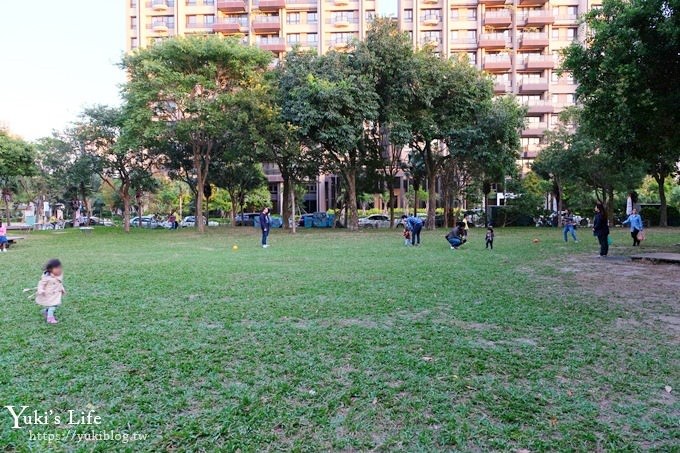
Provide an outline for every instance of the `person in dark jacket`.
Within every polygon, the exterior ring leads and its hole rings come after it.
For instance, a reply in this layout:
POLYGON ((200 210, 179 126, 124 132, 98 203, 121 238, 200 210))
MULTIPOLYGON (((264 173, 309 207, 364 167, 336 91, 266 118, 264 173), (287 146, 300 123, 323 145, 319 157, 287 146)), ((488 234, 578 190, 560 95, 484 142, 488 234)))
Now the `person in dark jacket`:
POLYGON ((452 250, 457 250, 464 242, 463 238, 465 226, 464 222, 458 222, 454 227, 445 237, 449 243, 452 250))
POLYGON ((602 203, 596 203, 595 212, 596 212, 593 223, 593 233, 598 239, 600 246, 600 257, 605 257, 608 255, 609 243, 608 244, 609 229, 606 211, 602 203))
POLYGON ((418 217, 412 215, 410 216, 402 215, 402 223, 409 229, 411 237, 411 242, 412 246, 420 245, 420 234, 423 227, 423 220, 418 217))
POLYGON ((262 232, 262 236, 261 243, 263 248, 268 248, 268 237, 271 225, 271 218, 269 214, 269 208, 265 207, 259 216, 259 221, 262 232))

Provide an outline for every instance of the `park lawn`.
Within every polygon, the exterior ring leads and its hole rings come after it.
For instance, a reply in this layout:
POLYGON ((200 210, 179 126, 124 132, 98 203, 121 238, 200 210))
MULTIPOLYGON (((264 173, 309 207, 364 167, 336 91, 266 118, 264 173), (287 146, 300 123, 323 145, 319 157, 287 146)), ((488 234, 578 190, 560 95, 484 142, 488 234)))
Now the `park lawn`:
MULTIPOLYGON (((564 245, 557 229, 496 229, 495 251, 484 250, 483 229, 472 229, 470 242, 459 251, 449 250, 441 232, 424 232, 422 248, 404 248, 400 231, 302 231, 296 236, 274 231, 269 249, 260 249, 255 229, 217 229, 202 236, 192 231, 121 231, 98 228, 90 236, 74 230, 35 233, 0 258, 0 327, 0 402, 58 414, 95 407, 102 425, 11 429, 12 419, 5 410, 0 414, 0 451, 253 451, 257 450, 504 451, 674 450, 680 443, 680 361, 678 334, 679 267, 633 264, 612 258, 604 261, 594 258, 598 245, 588 230, 579 230, 581 243, 564 245), (57 313, 60 323, 52 327, 42 322, 38 307, 24 296, 21 289, 36 286, 42 263, 53 256, 63 260, 68 295, 57 313), (29 429, 36 433, 66 434, 110 431, 148 436, 130 443, 31 440, 29 429), (636 279, 649 281, 644 292, 636 290, 636 279), (602 281, 615 287, 602 291, 602 281)), ((643 248, 679 251, 680 230, 653 230, 643 248)), ((612 255, 630 254, 627 232, 615 231, 612 255)))

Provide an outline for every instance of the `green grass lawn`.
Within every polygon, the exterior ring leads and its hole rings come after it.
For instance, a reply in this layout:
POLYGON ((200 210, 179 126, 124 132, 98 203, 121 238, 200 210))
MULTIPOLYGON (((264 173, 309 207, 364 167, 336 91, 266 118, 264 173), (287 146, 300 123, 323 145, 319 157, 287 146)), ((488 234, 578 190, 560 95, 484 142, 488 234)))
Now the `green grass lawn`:
MULTIPOLYGON (((441 232, 424 232, 422 248, 404 248, 400 232, 303 231, 294 236, 274 231, 269 250, 258 247, 259 235, 252 229, 219 229, 202 236, 190 231, 135 231, 130 234, 98 228, 90 236, 77 231, 35 233, 0 258, 0 328, 0 402, 58 415, 95 409, 100 425, 50 425, 12 429, 12 418, 6 410, 0 411, 0 451, 253 451, 257 450, 342 451, 598 451, 677 451, 680 443, 680 313, 680 266, 632 264, 619 258, 597 259, 597 243, 588 230, 579 230, 581 243, 564 245, 557 229, 497 229, 495 251, 484 250, 483 229, 472 230, 470 242, 459 251, 450 251, 441 232), (45 325, 38 308, 21 290, 36 285, 42 263, 53 256, 63 260, 68 295, 58 313, 59 325, 45 325), (138 441, 79 441, 72 435, 105 432, 146 436, 138 441), (62 436, 50 442, 37 434, 62 436)), ((680 250, 680 230, 652 230, 642 249, 680 250)), ((630 254, 627 232, 616 230, 611 255, 630 254)))

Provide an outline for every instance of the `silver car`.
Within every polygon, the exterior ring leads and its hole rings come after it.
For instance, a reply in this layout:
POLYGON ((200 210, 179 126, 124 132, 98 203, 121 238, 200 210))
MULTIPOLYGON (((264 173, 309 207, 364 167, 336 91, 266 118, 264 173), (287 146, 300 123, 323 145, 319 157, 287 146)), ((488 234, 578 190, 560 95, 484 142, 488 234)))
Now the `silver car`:
POLYGON ((367 217, 359 218, 358 223, 359 227, 366 228, 389 228, 390 224, 388 216, 378 214, 374 214, 367 217))

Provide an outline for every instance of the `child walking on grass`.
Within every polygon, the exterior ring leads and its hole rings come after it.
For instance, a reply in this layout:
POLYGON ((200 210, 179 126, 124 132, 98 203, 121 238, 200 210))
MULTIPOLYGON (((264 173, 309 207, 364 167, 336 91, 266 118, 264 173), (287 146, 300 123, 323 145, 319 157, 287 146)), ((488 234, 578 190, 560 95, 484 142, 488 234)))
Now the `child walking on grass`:
POLYGON ((488 226, 485 238, 486 242, 486 248, 489 249, 493 250, 494 232, 493 228, 488 226))
POLYGON ((43 275, 38 285, 35 302, 43 308, 42 312, 48 324, 58 324, 54 315, 56 309, 62 302, 62 297, 66 292, 63 283, 63 274, 61 262, 57 259, 52 259, 47 262, 45 266, 43 275))
POLYGON ((7 252, 8 243, 7 234, 7 229, 3 224, 1 220, 0 221, 0 252, 7 252))

